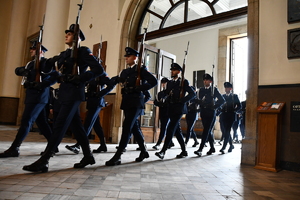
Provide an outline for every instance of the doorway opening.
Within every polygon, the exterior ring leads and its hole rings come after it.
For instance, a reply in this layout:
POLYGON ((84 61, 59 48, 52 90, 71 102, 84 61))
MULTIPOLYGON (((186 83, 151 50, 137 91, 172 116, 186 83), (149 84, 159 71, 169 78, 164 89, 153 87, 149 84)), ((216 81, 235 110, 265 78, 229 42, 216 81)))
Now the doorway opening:
POLYGON ((241 102, 246 100, 247 81, 248 73, 248 40, 246 36, 242 37, 238 37, 230 39, 230 60, 229 58, 230 66, 229 71, 230 75, 229 79, 230 81, 233 85, 233 92, 238 95, 239 99, 241 102))

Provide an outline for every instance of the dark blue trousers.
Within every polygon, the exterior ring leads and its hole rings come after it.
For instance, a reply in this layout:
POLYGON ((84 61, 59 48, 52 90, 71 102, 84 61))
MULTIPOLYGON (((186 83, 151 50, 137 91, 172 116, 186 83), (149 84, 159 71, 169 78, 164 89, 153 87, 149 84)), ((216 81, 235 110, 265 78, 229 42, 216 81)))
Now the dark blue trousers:
POLYGON ((72 132, 75 136, 82 149, 84 156, 90 156, 91 152, 90 153, 89 141, 80 118, 79 106, 81 102, 82 101, 71 101, 67 102, 62 102, 61 105, 60 109, 55 122, 53 126, 53 136, 51 137, 51 141, 47 144, 45 155, 56 149, 61 142, 69 126, 72 132))
POLYGON ((207 140, 208 141, 210 145, 210 148, 214 148, 214 139, 212 133, 212 129, 214 125, 216 117, 215 112, 214 110, 207 108, 203 108, 202 110, 201 108, 200 114, 202 121, 203 127, 203 131, 201 139, 201 143, 199 149, 201 152, 204 147, 207 140))
POLYGON ((44 103, 40 103, 38 104, 25 104, 25 108, 22 116, 21 123, 20 127, 16 136, 15 139, 16 142, 21 142, 25 139, 28 134, 33 123, 36 122, 37 125, 42 133, 49 142, 52 133, 51 129, 48 123, 45 109, 44 109, 46 104, 44 103))
POLYGON ((195 123, 197 118, 198 114, 197 112, 190 112, 186 114, 186 117, 187 129, 185 143, 188 143, 190 137, 192 137, 195 141, 196 137, 196 134, 194 130, 195 123))

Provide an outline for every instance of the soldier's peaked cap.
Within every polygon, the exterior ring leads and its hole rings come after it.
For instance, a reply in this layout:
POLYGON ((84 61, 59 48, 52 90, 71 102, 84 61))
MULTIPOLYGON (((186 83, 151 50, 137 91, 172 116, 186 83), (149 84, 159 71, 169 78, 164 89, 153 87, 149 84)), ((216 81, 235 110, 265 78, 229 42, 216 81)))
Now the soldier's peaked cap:
MULTIPOLYGON (((73 32, 74 34, 75 24, 71 24, 68 30, 65 30, 66 35, 68 32, 73 32)), ((84 41, 85 39, 85 37, 82 31, 81 30, 80 28, 79 38, 80 36, 81 41, 84 41)))
POLYGON ((203 75, 203 80, 211 80, 212 82, 213 78, 211 75, 210 75, 206 73, 206 74, 203 75))
POLYGON ((172 63, 171 66, 170 70, 177 70, 182 71, 182 67, 178 64, 176 63, 172 63))
POLYGON ((139 52, 134 49, 130 47, 126 47, 125 49, 125 53, 124 57, 127 57, 131 55, 138 56, 139 56, 139 52))
MULTIPOLYGON (((31 44, 33 45, 29 48, 35 50, 36 50, 37 41, 35 41, 31 44)), ((44 52, 48 51, 47 48, 42 45, 41 46, 41 50, 44 52)))
POLYGON ((224 87, 227 88, 232 88, 232 84, 229 82, 224 82, 224 87))

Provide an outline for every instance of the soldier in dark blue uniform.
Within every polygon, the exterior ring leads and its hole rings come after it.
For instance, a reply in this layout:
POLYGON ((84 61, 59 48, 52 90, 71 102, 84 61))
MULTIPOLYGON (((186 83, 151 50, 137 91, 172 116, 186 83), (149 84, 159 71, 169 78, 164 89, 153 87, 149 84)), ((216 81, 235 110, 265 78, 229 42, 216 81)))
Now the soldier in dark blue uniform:
MULTIPOLYGON (((156 96, 154 103, 155 106, 159 107, 159 112, 160 128, 160 132, 159 137, 155 145, 155 146, 152 147, 153 149, 158 150, 160 145, 162 142, 166 134, 166 128, 169 122, 168 110, 167 101, 166 101, 168 94, 166 93, 166 89, 167 83, 170 81, 166 78, 164 78, 161 80, 162 90, 156 96)), ((174 147, 174 144, 172 140, 171 143, 174 147)))
MULTIPOLYGON (((93 153, 97 153, 106 152, 107 150, 104 134, 100 121, 99 114, 102 108, 106 106, 104 96, 108 94, 114 87, 114 84, 111 83, 110 79, 105 72, 104 74, 89 82, 87 86, 87 92, 86 96, 87 102, 86 107, 88 111, 84 123, 85 132, 89 135, 93 127, 95 131, 100 140, 100 144, 101 144, 99 148, 95 150, 93 150, 93 153)), ((71 151, 77 154, 78 154, 80 150, 80 145, 78 141, 75 145, 66 145, 66 148, 71 151)))
MULTIPOLYGON (((50 91, 50 86, 56 82, 49 80, 49 73, 52 73, 52 68, 45 65, 46 61, 43 54, 48 50, 43 46, 41 46, 40 59, 41 79, 40 83, 36 82, 35 60, 28 62, 26 66, 16 68, 15 71, 16 75, 23 76, 22 84, 26 90, 25 104, 25 108, 22 115, 21 124, 17 134, 10 148, 0 154, 0 158, 9 157, 19 157, 19 148, 21 144, 26 137, 30 129, 35 121, 44 137, 49 141, 52 133, 51 129, 48 123, 48 116, 46 116, 45 106, 48 103, 50 91)), ((31 57, 35 58, 36 52, 36 41, 30 48, 31 57)))
MULTIPOLYGON (((81 121, 79 110, 79 106, 85 99, 85 82, 89 81, 103 74, 104 70, 102 66, 92 54, 89 48, 85 47, 78 47, 77 65, 78 75, 72 74, 74 64, 74 60, 71 56, 72 49, 71 49, 74 37, 74 23, 66 31, 65 42, 70 48, 65 51, 61 52, 59 56, 54 56, 50 62, 52 66, 57 62, 61 75, 59 93, 59 100, 61 103, 60 109, 53 128, 53 136, 48 144, 44 153, 39 159, 30 165, 24 166, 23 170, 35 172, 48 172, 48 164, 53 150, 57 148, 64 136, 69 126, 70 126, 72 132, 78 140, 83 151, 84 158, 78 163, 74 164, 74 168, 83 168, 87 165, 96 163, 90 149, 88 138, 81 121), (90 67, 90 71, 86 71, 88 67, 90 67)), ((80 29, 79 39, 78 42, 85 40, 85 37, 80 29)))
POLYGON ((124 117, 121 139, 116 153, 110 160, 105 163, 108 166, 112 166, 121 164, 121 155, 126 147, 131 137, 131 134, 134 134, 135 139, 138 144, 141 151, 139 157, 134 161, 140 162, 149 157, 149 155, 145 147, 143 135, 138 131, 133 131, 134 126, 138 126, 136 122, 137 118, 141 115, 142 111, 145 107, 144 95, 143 91, 148 90, 152 88, 157 85, 157 81, 155 77, 149 72, 145 66, 140 66, 140 73, 141 83, 138 87, 136 84, 136 81, 138 77, 137 64, 136 64, 139 53, 135 50, 129 47, 125 48, 126 53, 124 56, 127 64, 130 68, 125 69, 120 73, 119 77, 113 77, 112 79, 116 81, 116 83, 121 83, 123 87, 121 91, 122 95, 121 109, 123 110, 125 119, 124 117))
MULTIPOLYGON (((186 115, 187 130, 186 135, 185 144, 187 145, 188 142, 190 137, 191 137, 194 139, 194 143, 192 146, 192 147, 196 147, 199 143, 197 140, 197 138, 196 134, 194 130, 195 123, 198 117, 198 112, 199 112, 197 100, 196 98, 193 99, 187 102, 187 106, 188 112, 186 115)), ((191 86, 194 91, 196 92, 196 88, 193 86, 191 86)))
POLYGON ((225 100, 225 104, 222 105, 220 119, 223 125, 224 129, 224 142, 222 147, 220 151, 223 155, 228 142, 229 142, 230 146, 227 152, 231 152, 233 148, 234 150, 234 146, 232 143, 232 138, 230 132, 233 124, 236 119, 237 115, 236 113, 240 110, 241 106, 239 99, 237 95, 232 93, 232 84, 228 82, 225 82, 224 85, 226 94, 222 94, 225 100))
POLYGON ((181 147, 182 152, 175 157, 182 158, 188 156, 182 133, 180 127, 180 122, 182 115, 187 113, 187 107, 186 102, 187 102, 195 97, 195 93, 189 85, 188 80, 184 79, 183 89, 181 86, 181 81, 182 79, 178 76, 182 69, 180 65, 176 63, 172 63, 170 67, 172 80, 167 83, 167 87, 166 92, 168 95, 167 101, 168 103, 168 115, 170 120, 167 126, 166 138, 163 146, 160 152, 156 152, 155 155, 162 159, 163 159, 166 152, 169 146, 174 135, 175 134, 178 141, 181 147), (183 97, 179 96, 182 91, 184 93, 183 97), (184 94, 188 93, 188 95, 184 94))
POLYGON ((203 130, 201 139, 201 143, 199 149, 193 153, 199 156, 202 156, 202 151, 205 145, 206 141, 208 141, 210 145, 210 149, 207 153, 207 155, 212 155, 210 154, 215 153, 214 143, 214 139, 212 134, 212 130, 215 123, 216 117, 216 109, 218 109, 225 101, 218 89, 211 85, 213 78, 208 74, 204 74, 203 78, 204 84, 205 87, 200 88, 198 91, 197 95, 198 102, 200 105, 200 114, 203 126, 203 130))

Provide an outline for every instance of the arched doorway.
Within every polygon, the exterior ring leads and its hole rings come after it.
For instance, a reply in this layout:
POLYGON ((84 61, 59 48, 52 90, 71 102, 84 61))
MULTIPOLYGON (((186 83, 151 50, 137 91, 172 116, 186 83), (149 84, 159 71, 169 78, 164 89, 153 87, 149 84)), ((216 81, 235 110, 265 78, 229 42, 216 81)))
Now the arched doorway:
MULTIPOLYGON (((248 80, 251 80, 248 82, 247 105, 247 120, 246 124, 247 132, 247 137, 243 145, 242 156, 242 163, 255 165, 256 141, 256 134, 257 130, 256 123, 256 114, 252 108, 256 108, 257 102, 258 71, 258 4, 258 0, 248 0, 248 21, 249 52, 249 61, 248 80)), ((153 1, 151 0, 147 1, 137 0, 131 0, 128 11, 127 11, 122 29, 119 57, 119 71, 124 68, 123 62, 123 51, 126 46, 136 47, 139 40, 142 36, 138 31, 145 8, 153 1)), ((119 103, 114 104, 114 113, 119 117, 114 120, 113 131, 113 142, 117 142, 121 132, 122 122, 122 114, 119 108, 119 103)), ((169 34, 173 29, 175 34, 176 31, 183 30, 181 25, 173 28, 168 27, 167 30, 148 34, 148 38, 163 36, 169 34)), ((186 30, 191 29, 191 27, 198 28, 204 25, 200 24, 186 23, 189 25, 186 30)), ((120 92, 120 88, 117 88, 116 102, 120 102, 121 98, 120 92)), ((181 0, 182 2, 189 2, 186 0, 181 0)), ((180 0, 174 1, 169 2, 179 2, 180 0)), ((218 2, 216 0, 210 2, 218 2)))

